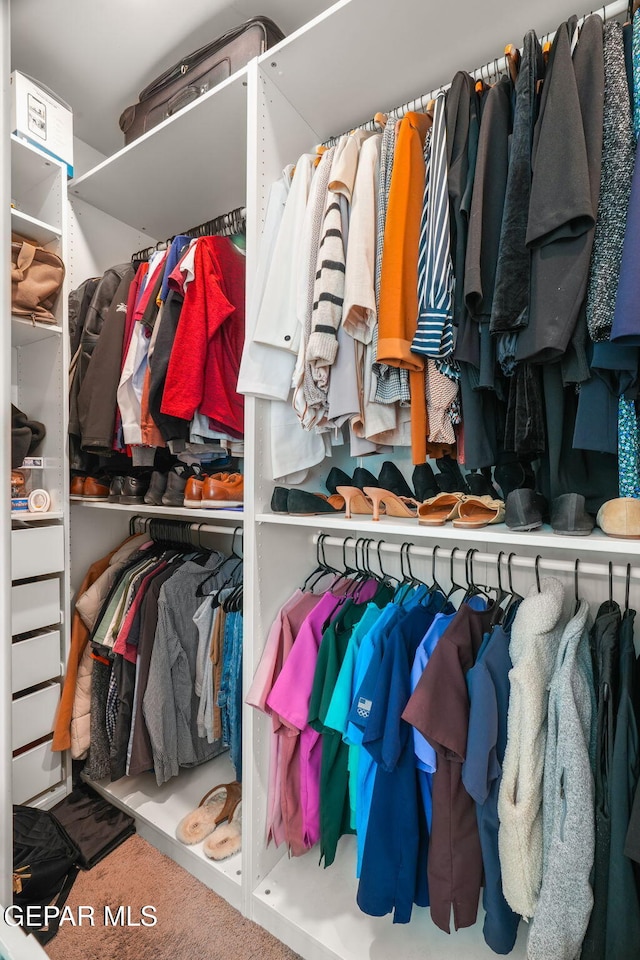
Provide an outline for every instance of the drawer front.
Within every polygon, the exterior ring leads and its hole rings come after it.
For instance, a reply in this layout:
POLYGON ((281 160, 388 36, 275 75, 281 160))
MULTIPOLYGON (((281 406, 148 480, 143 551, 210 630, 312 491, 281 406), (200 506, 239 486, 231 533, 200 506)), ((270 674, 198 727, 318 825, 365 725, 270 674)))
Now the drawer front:
POLYGON ((49 580, 12 586, 12 635, 25 633, 58 623, 60 619, 60 582, 57 577, 49 580))
POLYGON ((45 575, 62 571, 64 567, 64 531, 62 525, 37 527, 12 531, 11 537, 12 553, 12 580, 16 580, 45 575))
POLYGON ((42 688, 12 701, 12 747, 14 751, 47 735, 53 730, 56 711, 60 696, 60 685, 55 682, 42 688))
POLYGON ((12 643, 12 693, 16 693, 56 677, 60 675, 61 650, 60 645, 61 638, 59 630, 53 630, 12 643))
POLYGON ((12 759, 13 802, 18 804, 26 802, 60 782, 62 778, 62 754, 51 752, 51 742, 46 742, 12 759))

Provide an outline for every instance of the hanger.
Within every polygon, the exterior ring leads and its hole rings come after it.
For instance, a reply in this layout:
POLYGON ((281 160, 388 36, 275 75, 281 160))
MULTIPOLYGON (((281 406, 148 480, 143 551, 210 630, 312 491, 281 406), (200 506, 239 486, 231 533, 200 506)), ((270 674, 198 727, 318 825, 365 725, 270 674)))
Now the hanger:
POLYGON ((437 552, 439 548, 438 544, 433 546, 432 553, 432 560, 431 577, 432 583, 430 587, 430 593, 440 592, 444 597, 445 592, 437 580, 436 575, 436 566, 437 552))
POLYGON ((451 549, 450 560, 450 579, 452 585, 446 597, 447 602, 454 593, 460 590, 466 590, 468 586, 468 582, 466 585, 462 585, 455 582, 454 577, 454 564, 455 556, 459 549, 456 545, 451 549))
POLYGON ((473 564, 474 556, 479 552, 478 548, 470 548, 467 552, 465 559, 465 566, 466 574, 469 586, 463 602, 467 602, 472 596, 484 596, 489 602, 494 603, 491 593, 493 589, 487 585, 483 585, 475 583, 473 564))
POLYGON ((324 542, 328 535, 325 533, 320 533, 316 542, 316 567, 307 578, 301 588, 302 593, 308 590, 312 592, 314 588, 321 578, 330 573, 336 574, 339 572, 334 568, 329 566, 326 560, 324 546, 324 542), (314 583, 310 585, 311 579, 314 579, 314 583))
POLYGON ((541 559, 541 555, 537 555, 535 559, 535 563, 534 565, 536 582, 538 593, 541 593, 541 589, 539 569, 539 564, 541 559))
POLYGON ((609 603, 613 605, 613 564, 610 560, 608 566, 609 574, 608 572, 609 590, 609 603))
POLYGON ((504 551, 500 550, 497 559, 497 572, 498 584, 496 594, 496 604, 500 606, 509 597, 509 593, 504 587, 502 580, 502 559, 504 555, 504 551))
MULTIPOLYGON (((629 595, 630 589, 631 569, 631 565, 629 562, 627 565, 626 577, 625 590, 625 615, 629 610, 629 595)), ((640 6, 640 0, 638 0, 639 4, 640 6)))
POLYGON ((508 44, 504 51, 509 72, 513 84, 516 84, 520 66, 521 57, 519 49, 513 44, 508 44))
POLYGON ((575 604, 574 617, 577 613, 580 605, 579 589, 578 578, 579 558, 576 557, 575 561, 574 572, 574 584, 575 604))

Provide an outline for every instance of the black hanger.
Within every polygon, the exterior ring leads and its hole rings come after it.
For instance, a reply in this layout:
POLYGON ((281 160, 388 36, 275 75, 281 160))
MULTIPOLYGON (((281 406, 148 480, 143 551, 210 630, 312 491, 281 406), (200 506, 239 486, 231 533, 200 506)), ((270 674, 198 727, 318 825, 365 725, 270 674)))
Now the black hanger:
POLYGON ((500 550, 497 559, 497 575, 498 583, 496 593, 496 602, 500 607, 504 602, 510 596, 509 591, 505 590, 502 580, 502 559, 504 555, 504 551, 500 550))
POLYGON ((541 559, 541 555, 537 555, 535 559, 535 563, 534 565, 536 582, 538 593, 541 593, 541 587, 539 569, 539 564, 541 559))
POLYGON ((430 588, 430 593, 440 592, 444 597, 445 592, 439 583, 436 577, 436 568, 437 552, 439 548, 439 545, 434 545, 432 551, 431 583, 430 588))
POLYGON ((608 576, 609 584, 609 603, 613 605, 613 564, 610 560, 608 566, 609 572, 608 576))
POLYGON ((625 589, 625 615, 629 610, 629 594, 630 590, 631 568, 631 564, 628 562, 627 567, 625 589))
POLYGON ((574 585, 575 603, 575 607, 574 616, 576 615, 579 609, 580 604, 579 587, 578 578, 579 558, 576 557, 575 561, 574 570, 574 585))
POLYGON ((450 558, 450 572, 451 588, 446 596, 447 602, 453 594, 459 590, 464 590, 465 592, 469 584, 462 585, 455 582, 454 577, 454 564, 455 556, 459 548, 455 546, 451 549, 450 558))

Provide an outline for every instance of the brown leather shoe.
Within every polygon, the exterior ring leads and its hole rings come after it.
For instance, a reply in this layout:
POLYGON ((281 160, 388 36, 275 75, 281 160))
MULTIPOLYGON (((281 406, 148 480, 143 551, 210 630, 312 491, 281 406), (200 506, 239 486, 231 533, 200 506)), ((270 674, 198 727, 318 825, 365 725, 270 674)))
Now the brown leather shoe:
POLYGON ((109 486, 98 480, 92 477, 87 477, 84 482, 83 499, 88 500, 101 500, 108 501, 109 495, 109 486))
POLYGON ((85 478, 84 476, 75 476, 71 478, 70 487, 70 497, 82 497, 84 492, 85 478))
POLYGON ((243 475, 236 473, 227 475, 223 479, 217 480, 215 475, 207 478, 204 484, 202 499, 202 507, 216 507, 223 503, 239 505, 243 502, 243 475))
POLYGON ((204 479, 200 479, 195 477, 190 477, 187 481, 184 494, 184 507, 187 508, 197 509, 202 507, 202 502, 204 479))

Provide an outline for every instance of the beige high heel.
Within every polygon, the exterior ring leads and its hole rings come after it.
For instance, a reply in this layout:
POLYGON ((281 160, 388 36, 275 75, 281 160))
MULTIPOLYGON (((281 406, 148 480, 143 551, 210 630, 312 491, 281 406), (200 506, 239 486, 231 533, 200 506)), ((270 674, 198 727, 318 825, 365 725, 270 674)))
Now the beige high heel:
POLYGON ((373 520, 376 521, 380 519, 380 512, 385 513, 389 516, 415 519, 420 505, 418 501, 412 498, 401 497, 386 489, 370 487, 364 487, 364 493, 371 499, 373 506, 373 520))
POLYGON ((350 486, 339 486, 335 489, 344 498, 345 504, 345 518, 350 519, 352 514, 361 515, 372 515, 374 512, 374 507, 371 499, 367 496, 358 487, 350 486))

